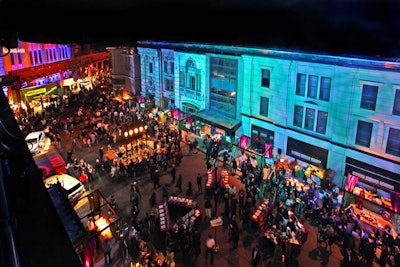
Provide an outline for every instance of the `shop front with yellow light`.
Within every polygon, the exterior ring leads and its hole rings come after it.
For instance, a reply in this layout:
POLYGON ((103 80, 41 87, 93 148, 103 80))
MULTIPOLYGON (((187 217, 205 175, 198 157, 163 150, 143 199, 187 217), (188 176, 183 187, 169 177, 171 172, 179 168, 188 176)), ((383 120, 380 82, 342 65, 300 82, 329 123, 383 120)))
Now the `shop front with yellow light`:
POLYGON ((85 266, 90 266, 94 262, 95 248, 91 244, 93 240, 98 240, 100 241, 106 239, 118 238, 117 227, 118 223, 121 219, 121 218, 104 196, 97 190, 90 192, 78 201, 78 202, 74 207, 75 211, 81 220, 83 226, 87 227, 88 234, 85 242, 79 242, 82 244, 77 251, 80 255, 85 266))
POLYGON ((124 131, 123 135, 127 142, 126 145, 126 150, 127 152, 130 151, 137 142, 134 142, 138 139, 143 139, 143 136, 145 136, 145 143, 147 147, 147 133, 148 125, 146 124, 144 125, 137 125, 136 127, 132 127, 124 131))

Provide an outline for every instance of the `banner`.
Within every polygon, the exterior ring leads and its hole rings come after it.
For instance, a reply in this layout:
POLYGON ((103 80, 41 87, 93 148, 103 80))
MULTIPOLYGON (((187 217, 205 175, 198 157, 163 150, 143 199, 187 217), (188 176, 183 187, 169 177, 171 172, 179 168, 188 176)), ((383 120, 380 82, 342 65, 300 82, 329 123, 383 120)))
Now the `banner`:
POLYGON ((273 154, 272 151, 273 153, 272 149, 272 145, 268 144, 265 144, 265 157, 269 158, 273 158, 273 154))
POLYGON ((245 149, 246 149, 249 143, 250 139, 250 138, 244 135, 243 134, 240 138, 239 143, 239 147, 245 149))
POLYGON ((392 210, 398 213, 400 212, 400 193, 392 190, 391 189, 390 193, 392 208, 392 210))
POLYGON ((352 193, 354 188, 358 181, 358 177, 354 175, 350 174, 348 174, 347 179, 347 181, 345 186, 345 190, 352 193))
POLYGON ((172 115, 175 120, 179 120, 179 109, 175 109, 172 111, 172 115))

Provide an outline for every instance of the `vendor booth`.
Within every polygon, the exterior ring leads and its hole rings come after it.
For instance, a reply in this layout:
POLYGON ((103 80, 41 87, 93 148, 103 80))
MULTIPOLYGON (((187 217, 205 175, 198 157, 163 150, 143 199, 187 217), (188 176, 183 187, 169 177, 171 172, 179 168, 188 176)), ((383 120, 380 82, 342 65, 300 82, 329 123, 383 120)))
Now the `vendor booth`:
POLYGON ((207 169, 206 185, 205 183, 206 192, 207 196, 212 196, 213 194, 214 187, 216 179, 216 170, 214 169, 209 169, 208 171, 207 169))
POLYGON ((232 144, 232 154, 233 160, 235 160, 237 164, 238 167, 241 168, 243 164, 244 163, 245 163, 249 160, 254 168, 257 167, 261 169, 263 169, 266 164, 265 157, 265 151, 264 153, 260 153, 255 150, 252 149, 251 142, 250 138, 246 136, 242 135, 237 141, 232 144))
POLYGON ((400 229, 399 221, 400 215, 400 194, 389 188, 385 188, 377 183, 373 183, 348 172, 343 199, 343 208, 352 216, 359 216, 362 223, 363 230, 369 233, 375 232, 378 229, 380 232, 389 231, 395 239, 396 238, 400 229))

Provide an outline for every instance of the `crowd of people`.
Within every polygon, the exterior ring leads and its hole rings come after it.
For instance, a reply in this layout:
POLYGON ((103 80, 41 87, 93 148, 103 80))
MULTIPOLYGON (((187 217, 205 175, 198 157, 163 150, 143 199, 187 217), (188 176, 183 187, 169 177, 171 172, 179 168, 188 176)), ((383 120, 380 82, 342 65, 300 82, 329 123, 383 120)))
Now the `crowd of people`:
MULTIPOLYGON (((189 198, 193 195, 192 185, 188 183, 187 190, 182 191, 182 176, 175 173, 182 160, 180 133, 165 120, 160 120, 157 112, 152 109, 138 109, 129 102, 120 101, 112 91, 101 90, 101 86, 106 83, 103 76, 92 90, 83 89, 76 93, 68 92, 56 102, 46 108, 40 113, 30 109, 17 111, 16 118, 24 133, 43 129, 49 138, 61 149, 60 131, 64 131, 72 140, 71 149, 67 154, 66 172, 85 180, 85 185, 102 176, 125 177, 134 181, 147 173, 154 185, 154 189, 165 186, 159 183, 160 174, 170 172, 171 184, 177 188, 176 195, 184 195, 189 198), (150 148, 138 142, 136 154, 128 155, 124 147, 123 132, 127 130, 131 123, 140 123, 149 127, 146 133, 154 142, 154 146, 150 148), (97 147, 99 155, 93 165, 85 160, 74 156, 78 144, 91 152, 97 147), (115 151, 113 159, 107 156, 107 151, 115 151), (147 153, 138 154, 140 148, 147 153), (100 144, 105 144, 106 149, 100 144)), ((204 191, 204 217, 209 220, 218 216, 218 206, 223 205, 223 214, 229 223, 229 237, 233 250, 238 247, 241 232, 244 228, 253 226, 251 218, 258 206, 267 199, 273 208, 264 218, 262 233, 269 229, 277 229, 282 232, 287 232, 288 227, 292 232, 301 235, 295 221, 314 220, 318 222, 318 250, 329 255, 332 245, 339 245, 343 256, 342 265, 347 266, 360 264, 370 267, 375 259, 381 266, 400 266, 400 237, 394 239, 390 233, 376 231, 372 233, 365 232, 359 220, 341 207, 340 203, 334 203, 333 198, 327 195, 322 199, 318 198, 317 189, 312 184, 307 191, 294 188, 285 178, 284 170, 268 179, 263 178, 263 172, 249 157, 238 165, 236 159, 228 153, 224 153, 220 166, 220 153, 223 148, 220 141, 208 135, 200 146, 204 147, 206 159, 206 170, 215 169, 217 173, 224 168, 230 168, 231 177, 238 175, 243 185, 238 191, 234 186, 228 188, 223 185, 219 176, 215 181, 210 194, 204 191), (381 252, 379 258, 375 252, 378 248, 381 252)), ((136 181, 131 185, 129 199, 131 210, 129 225, 130 231, 126 238, 131 260, 154 266, 175 266, 174 255, 179 252, 197 255, 201 253, 200 235, 198 227, 194 222, 176 232, 165 232, 163 251, 155 250, 151 243, 151 233, 158 232, 158 223, 157 204, 169 197, 168 191, 164 189, 163 199, 150 198, 151 211, 146 211, 141 208, 141 193, 136 181)), ((214 244, 211 235, 207 240, 206 254, 213 262, 214 244)), ((274 243, 273 249, 284 249, 282 253, 286 254, 284 241, 278 238, 274 243)), ((188 144, 190 153, 195 153, 199 145, 196 139, 188 144)), ((197 185, 198 192, 203 193, 202 181, 200 173, 197 185)), ((256 255, 261 252, 257 246, 256 255)))

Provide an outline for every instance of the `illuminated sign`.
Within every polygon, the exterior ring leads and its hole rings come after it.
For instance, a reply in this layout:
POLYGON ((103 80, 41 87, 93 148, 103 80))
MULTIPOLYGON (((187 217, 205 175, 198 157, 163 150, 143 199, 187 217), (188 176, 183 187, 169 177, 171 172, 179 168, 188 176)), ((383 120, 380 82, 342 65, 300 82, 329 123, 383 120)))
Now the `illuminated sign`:
POLYGON ((25 53, 25 49, 23 48, 12 48, 11 50, 10 48, 10 53, 25 53))
POLYGON ((41 94, 46 92, 46 88, 38 88, 40 89, 35 89, 30 91, 25 94, 27 96, 31 96, 41 94))
POLYGON ((23 48, 10 48, 12 49, 3 46, 2 49, 3 56, 4 55, 6 55, 10 53, 25 53, 25 49, 23 48))

